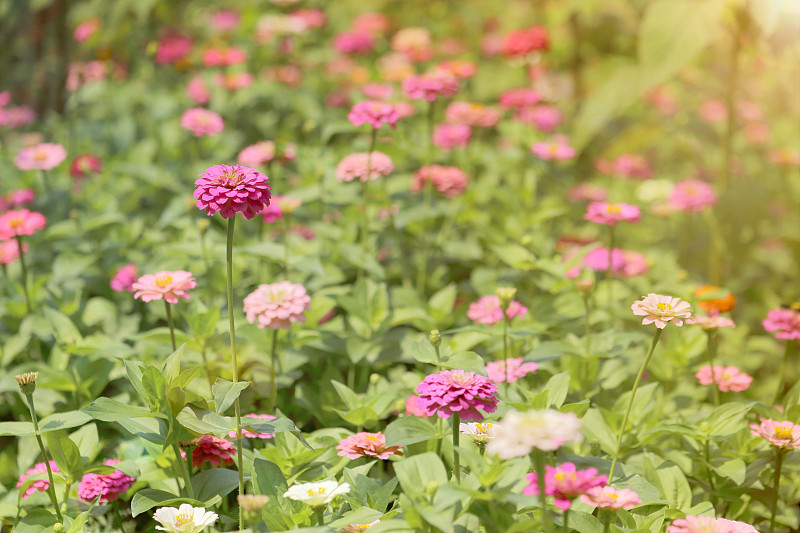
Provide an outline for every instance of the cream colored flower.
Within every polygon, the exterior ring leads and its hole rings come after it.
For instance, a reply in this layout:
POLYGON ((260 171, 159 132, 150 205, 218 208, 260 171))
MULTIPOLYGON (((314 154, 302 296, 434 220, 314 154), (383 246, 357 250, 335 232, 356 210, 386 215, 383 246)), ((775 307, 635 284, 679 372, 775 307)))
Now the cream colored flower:
POLYGON ((333 480, 308 483, 295 484, 286 491, 283 496, 290 499, 303 502, 312 507, 316 507, 325 506, 329 503, 337 496, 345 494, 350 491, 350 485, 347 483, 340 484, 333 480))
POLYGON ((189 504, 183 503, 179 508, 169 507, 163 507, 158 509, 154 514, 154 519, 161 524, 154 529, 162 531, 166 531, 170 533, 198 533, 214 523, 218 518, 217 514, 206 510, 201 507, 193 507, 189 504))

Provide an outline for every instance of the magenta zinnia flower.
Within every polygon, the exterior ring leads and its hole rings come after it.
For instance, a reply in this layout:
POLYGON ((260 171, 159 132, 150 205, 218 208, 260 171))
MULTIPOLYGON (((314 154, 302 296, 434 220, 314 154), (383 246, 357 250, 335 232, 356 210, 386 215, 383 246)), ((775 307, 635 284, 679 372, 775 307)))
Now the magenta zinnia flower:
MULTIPOLYGON (((492 325, 503 320, 503 312, 500 306, 500 301, 498 295, 487 295, 472 303, 467 313, 467 317, 479 324, 483 324, 492 325)), ((528 309, 517 301, 512 300, 509 305, 506 314, 510 320, 517 316, 522 316, 526 314, 528 309)))
MULTIPOLYGON (((276 434, 268 432, 256 433, 242 428, 242 436, 250 438, 267 439, 274 438, 276 434)), ((254 418, 271 419, 276 419, 276 417, 272 415, 266 414, 256 414, 252 413, 243 416, 254 418)), ((232 430, 228 434, 230 438, 236 438, 236 431, 232 430)), ((245 425, 246 421, 242 423, 245 425)))
POLYGON ((135 290, 133 286, 137 279, 138 269, 136 265, 132 263, 129 263, 118 270, 110 282, 110 288, 117 292, 133 292, 135 290))
MULTIPOLYGON (((22 498, 25 499, 35 492, 46 492, 50 486, 49 480, 47 478, 35 481, 30 484, 23 494, 22 498)), ((36 464, 33 468, 29 469, 23 474, 20 477, 15 487, 22 487, 28 477, 32 475, 41 474, 46 474, 47 468, 44 461, 36 464)), ((52 472, 60 472, 55 461, 52 460, 48 462, 52 472)))
POLYGON ((637 493, 629 489, 616 489, 610 486, 600 487, 599 486, 590 489, 580 496, 581 501, 585 503, 596 507, 615 511, 622 509, 629 510, 641 504, 641 501, 637 493))
POLYGON ((667 529, 667 533, 759 533, 752 525, 737 521, 733 521, 722 518, 717 518, 713 516, 698 516, 688 515, 684 518, 676 519, 672 523, 667 529))
POLYGON ((44 229, 46 223, 46 219, 42 214, 24 209, 5 212, 7 213, 0 215, 0 240, 10 239, 16 236, 20 236, 33 235, 36 231, 44 229))
POLYGON ((195 137, 210 136, 221 133, 224 129, 224 122, 220 115, 214 112, 204 108, 192 108, 185 111, 182 116, 180 122, 182 128, 191 131, 195 137))
POLYGON ((227 440, 216 437, 212 435, 203 435, 190 442, 196 446, 192 453, 192 462, 195 467, 201 467, 205 462, 209 462, 215 466, 220 466, 221 464, 230 465, 234 464, 234 457, 236 450, 233 443, 227 440))
POLYGON ((634 315, 639 316, 644 316, 642 324, 646 325, 651 323, 655 323, 657 328, 664 329, 668 322, 672 321, 675 325, 679 327, 683 325, 683 319, 687 319, 691 318, 690 304, 678 298, 674 297, 650 293, 641 300, 634 302, 631 307, 634 315))
POLYGON ((274 284, 262 284, 254 291, 244 298, 244 310, 248 322, 257 324, 258 328, 283 329, 290 329, 292 322, 305 322, 304 312, 309 309, 310 296, 308 296, 304 287, 299 284, 294 284, 288 281, 284 281, 274 284))
MULTIPOLYGON (((795 340, 800 341, 800 311, 793 309, 787 309, 778 307, 769 311, 767 317, 762 321, 762 325, 766 331, 775 333, 775 338, 785 340, 795 340)), ((0 232, 2 232, 2 227, 0 227, 0 232)))
POLYGON ((334 39, 333 44, 336 50, 344 54, 365 55, 370 53, 375 48, 375 41, 372 35, 365 32, 357 31, 349 31, 338 34, 334 39))
POLYGON ((404 455, 398 446, 386 447, 385 442, 385 436, 380 432, 375 433, 361 432, 343 439, 336 448, 339 450, 338 455, 353 459, 357 459, 363 457, 375 457, 379 459, 387 459, 393 455, 404 455))
POLYGON ((379 129, 384 123, 394 128, 396 127, 396 122, 400 119, 400 115, 394 105, 389 103, 371 100, 360 102, 354 105, 348 115, 348 120, 355 126, 360 126, 364 124, 369 124, 375 129, 379 129))
MULTIPOLYGON (((607 476, 598 474, 597 469, 591 468, 584 470, 577 470, 573 463, 565 463, 556 467, 546 466, 545 481, 545 495, 555 497, 554 504, 559 509, 566 510, 571 507, 571 500, 578 496, 586 493, 593 488, 605 485, 607 481, 607 476)), ((523 489, 523 494, 530 495, 540 495, 537 472, 531 472, 525 478, 531 484, 523 489)))
POLYGON ((64 161, 67 155, 63 146, 59 144, 47 143, 41 143, 34 146, 22 149, 17 155, 15 161, 16 166, 21 170, 49 170, 56 167, 64 161))
POLYGON ((738 392, 746 390, 752 382, 753 378, 747 374, 740 371, 736 366, 728 366, 726 367, 714 365, 713 370, 713 378, 710 365, 705 365, 698 370, 695 375, 701 385, 708 385, 715 384, 721 392, 733 391, 738 392))
POLYGON ((625 222, 638 223, 641 215, 640 209, 634 205, 625 203, 591 202, 588 207, 583 219, 598 223, 613 226, 620 222, 625 222))
POLYGON ((249 220, 262 211, 263 207, 270 204, 270 186, 266 175, 253 168, 238 166, 216 165, 207 169, 195 182, 196 188, 193 195, 197 200, 197 207, 205 210, 207 215, 211 216, 219 211, 223 218, 233 218, 237 212, 241 212, 244 218, 249 220))
MULTIPOLYGON (((92 502, 100 495, 99 503, 105 503, 111 501, 117 500, 121 494, 125 493, 135 481, 135 478, 128 476, 122 472, 116 469, 110 474, 103 474, 89 473, 84 475, 79 484, 77 492, 78 496, 83 500, 87 502, 92 502)), ((104 465, 111 466, 120 462, 117 458, 105 461, 104 465)))
POLYGON ((435 413, 441 418, 448 418, 454 414, 459 414, 463 421, 480 421, 484 419, 478 408, 490 413, 496 410, 498 400, 495 394, 497 387, 492 381, 485 377, 462 370, 447 370, 438 373, 429 375, 421 382, 415 391, 420 395, 417 401, 418 407, 425 410, 427 416, 431 416, 435 413))
POLYGON ((394 171, 394 166, 390 157, 382 152, 373 151, 371 157, 366 153, 357 153, 351 154, 343 158, 336 167, 336 176, 339 181, 352 181, 357 178, 362 182, 375 180, 379 177, 385 176, 394 171), (369 163, 369 170, 366 168, 369 163))
POLYGON ((536 372, 538 368, 538 364, 531 362, 527 363, 523 363, 523 357, 508 358, 507 363, 503 361, 493 361, 486 364, 486 370, 489 378, 496 383, 500 383, 505 382, 507 376, 509 383, 514 382, 526 376, 527 374, 536 372), (506 365, 508 369, 506 372, 506 365))
POLYGON ((180 271, 161 271, 154 274, 143 275, 133 283, 132 288, 135 291, 134 298, 146 302, 163 299, 167 302, 173 304, 178 303, 178 298, 189 299, 190 297, 187 291, 196 287, 196 282, 191 272, 179 270, 180 271))
POLYGON ((760 436, 776 447, 786 449, 800 449, 800 425, 797 425, 790 421, 778 421, 771 419, 760 417, 760 424, 750 424, 751 432, 752 436, 760 436))

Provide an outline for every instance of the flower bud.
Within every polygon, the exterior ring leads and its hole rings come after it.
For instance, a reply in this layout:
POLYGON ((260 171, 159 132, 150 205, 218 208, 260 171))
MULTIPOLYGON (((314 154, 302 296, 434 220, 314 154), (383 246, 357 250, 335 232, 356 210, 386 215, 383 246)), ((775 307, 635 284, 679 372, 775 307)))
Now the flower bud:
POLYGON ((581 297, 585 299, 589 297, 594 286, 594 281, 590 279, 583 279, 576 281, 575 285, 581 296, 581 297))
POLYGON ((266 495, 244 494, 237 495, 237 500, 244 513, 245 521, 252 526, 256 525, 261 519, 261 514, 264 507, 270 498, 266 495))
POLYGON ((429 341, 434 348, 438 348, 441 344, 441 336, 439 331, 437 330, 432 330, 429 335, 429 341))
POLYGON ((209 227, 210 226, 210 222, 207 218, 197 219, 197 225, 198 229, 201 234, 205 232, 209 227))
POLYGON ((435 481, 431 481, 426 485, 425 490, 426 494, 431 495, 435 494, 439 487, 439 483, 435 481))
POLYGON ((15 378, 19 385, 20 390, 23 395, 31 395, 35 391, 36 385, 36 381, 38 377, 39 373, 37 372, 29 372, 20 375, 16 375, 15 378))
POLYGON ((503 310, 505 310, 508 308, 516 293, 516 289, 512 287, 503 287, 496 289, 495 294, 498 296, 500 305, 503 310))
POLYGON ((54 533, 59 533, 64 531, 64 528, 62 523, 58 522, 53 525, 53 529, 54 533))

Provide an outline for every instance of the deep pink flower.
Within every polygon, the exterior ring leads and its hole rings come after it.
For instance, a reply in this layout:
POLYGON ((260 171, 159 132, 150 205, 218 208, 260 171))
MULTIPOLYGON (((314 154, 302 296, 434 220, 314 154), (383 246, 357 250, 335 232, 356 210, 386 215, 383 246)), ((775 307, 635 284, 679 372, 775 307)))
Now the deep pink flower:
POLYGON ((380 177, 386 176, 394 171, 394 166, 390 157, 382 152, 373 151, 371 156, 367 153, 357 153, 351 154, 343 158, 336 167, 336 176, 339 181, 351 181, 357 178, 363 182, 370 180, 373 181, 380 177), (369 163, 369 169, 366 167, 369 163))
POLYGON ((509 383, 514 382, 526 376, 527 374, 537 372, 538 366, 535 362, 523 363, 523 357, 508 358, 507 364, 501 360, 490 362, 486 364, 486 370, 489 378, 496 383, 500 383, 505 382, 507 376, 509 383))
POLYGON ((90 38, 100 27, 102 21, 97 17, 93 17, 79 24, 74 31, 73 37, 76 42, 84 42, 90 38))
POLYGON ((33 235, 36 231, 44 229, 46 222, 46 218, 40 213, 36 212, 32 212, 26 209, 8 211, 0 216, 0 240, 10 239, 18 235, 22 236, 29 235, 33 235))
POLYGON ((103 165, 100 158, 91 154, 81 154, 73 159, 70 169, 71 176, 75 179, 85 179, 92 175, 100 173, 102 170, 103 165))
MULTIPOLYGON (((45 479, 34 481, 30 484, 23 494, 22 498, 25 499, 37 491, 42 492, 46 492, 50 486, 49 480, 45 476, 45 479)), ((15 487, 22 487, 28 477, 32 475, 41 474, 46 474, 47 469, 44 461, 36 464, 32 469, 28 469, 25 473, 21 475, 15 487)), ((48 462, 53 473, 60 471, 55 461, 52 460, 48 462)))
POLYGON ((354 459, 358 459, 364 457, 374 457, 385 460, 394 455, 404 455, 399 446, 386 447, 385 436, 380 432, 374 433, 364 432, 360 432, 356 434, 342 439, 335 449, 340 450, 337 455, 354 459))
POLYGON ((610 486, 599 487, 599 486, 590 489, 580 496, 581 501, 589 505, 604 509, 616 511, 622 509, 628 510, 640 505, 642 503, 637 493, 629 489, 616 489, 610 486))
POLYGON ((453 96, 459 91, 459 83, 457 78, 451 74, 443 71, 433 71, 423 74, 410 76, 403 80, 402 87, 407 98, 412 99, 423 99, 429 102, 433 102, 439 98, 448 98, 453 96))
POLYGON ((417 400, 417 406, 426 411, 427 416, 431 416, 435 413, 439 418, 448 418, 455 413, 460 415, 462 421, 479 421, 484 419, 478 408, 490 413, 496 410, 498 400, 495 394, 497 387, 492 381, 485 377, 462 370, 447 370, 434 374, 428 375, 417 388, 416 392, 420 395, 417 400))
POLYGON ((434 187, 439 192, 448 197, 453 197, 464 193, 468 182, 466 175, 459 167, 436 165, 428 165, 419 169, 414 175, 411 187, 411 191, 417 193, 423 190, 429 181, 434 187))
POLYGON ((244 148, 237 156, 237 160, 240 165, 251 167, 260 167, 274 159, 276 151, 274 142, 270 141, 262 141, 244 148))
POLYGON ((61 164, 67 156, 66 151, 62 145, 50 143, 42 143, 34 146, 22 149, 17 155, 15 161, 16 166, 21 170, 49 170, 61 164))
POLYGON ((338 51, 345 54, 364 55, 369 54, 375 48, 375 39, 368 33, 356 31, 350 31, 338 34, 334 39, 334 48, 338 51))
POLYGON ((421 408, 417 403, 418 397, 416 394, 411 394, 407 399, 405 405, 405 413, 407 416, 428 417, 426 410, 421 408))
POLYGON ((290 329, 292 322, 305 322, 305 313, 309 308, 310 297, 303 286, 299 284, 294 284, 288 281, 283 281, 275 284, 262 284, 254 291, 244 298, 244 312, 249 323, 257 323, 258 328, 283 329, 290 329))
POLYGON ((184 36, 177 35, 175 36, 168 36, 163 38, 159 41, 155 57, 155 63, 162 64, 176 63, 188 55, 192 48, 193 43, 191 38, 184 36))
POLYGON ((247 59, 247 55, 245 51, 233 46, 225 48, 211 48, 206 50, 203 54, 202 63, 207 67, 224 67, 244 63, 247 59))
POLYGON ((354 105, 348 115, 348 120, 355 126, 360 126, 364 124, 370 124, 373 129, 379 129, 385 124, 395 128, 400 116, 393 104, 377 101, 369 100, 360 102, 354 105))
POLYGON ((191 441, 191 444, 196 446, 192 453, 192 460, 193 466, 198 468, 204 465, 205 462, 210 462, 213 466, 228 465, 234 464, 234 456, 236 453, 236 449, 233 443, 227 440, 216 437, 212 435, 204 435, 191 441))
POLYGON ((188 83, 186 89, 186 94, 198 105, 202 105, 207 103, 210 101, 211 95, 205 81, 202 76, 199 75, 192 78, 188 83))
MULTIPOLYGON (((244 437, 261 439, 270 439, 275 437, 275 433, 266 432, 262 433, 258 433, 252 432, 243 428, 242 430, 242 434, 244 437)), ((272 415, 266 414, 258 414, 252 413, 243 416, 254 418, 269 419, 276 419, 276 417, 272 415)), ((229 431, 229 437, 235 439, 236 437, 236 430, 229 431)), ((243 421, 243 425, 247 422, 243 421)))
POLYGON ((559 109, 554 106, 539 105, 534 107, 528 107, 520 109, 514 114, 514 119, 525 124, 533 124, 539 131, 547 133, 551 132, 557 128, 563 121, 563 115, 559 109))
POLYGON ((514 31, 506 35, 503 45, 503 52, 505 56, 510 57, 525 56, 533 52, 548 50, 549 46, 548 33, 545 27, 539 26, 532 26, 530 28, 514 31))
POLYGON ((214 112, 204 108, 192 108, 185 111, 182 116, 180 122, 182 128, 192 132, 195 137, 212 136, 221 133, 224 129, 224 122, 220 115, 214 112))
POLYGON ((457 124, 464 124, 476 127, 492 127, 496 125, 500 118, 500 113, 495 109, 479 103, 460 101, 456 101, 449 104, 445 110, 445 121, 457 124))
POLYGON ((499 103, 502 108, 507 109, 519 110, 532 107, 542 100, 540 93, 532 89, 524 88, 519 88, 517 89, 511 89, 504 92, 500 95, 499 103))
POLYGON ((800 449, 800 425, 796 425, 791 421, 778 421, 771 419, 760 417, 760 424, 750 424, 751 434, 763 438, 778 448, 793 449, 800 449))
POLYGON ((712 378, 711 365, 704 365, 697 371, 695 375, 701 385, 708 385, 715 384, 721 392, 726 392, 731 391, 738 392, 747 390, 754 379, 747 374, 740 371, 736 366, 728 366, 726 367, 715 365, 712 378))
MULTIPOLYGON (((479 324, 483 324, 492 325, 503 320, 503 312, 500 306, 500 301, 498 295, 486 295, 471 304, 467 313, 467 317, 479 324)), ((529 309, 513 299, 509 305, 506 314, 510 320, 517 316, 522 316, 526 314, 529 309)))
POLYGON ((18 207, 29 204, 34 201, 36 196, 33 189, 27 188, 12 191, 0 197, 0 213, 14 207, 18 207))
POLYGON ((752 525, 737 521, 733 521, 723 518, 717 518, 713 516, 700 516, 688 515, 683 518, 675 519, 667 529, 667 533, 759 533, 752 525))
MULTIPOLYGON (((18 243, 14 240, 0 240, 0 265, 8 265, 19 259, 19 248, 18 243)), ((23 253, 27 253, 27 243, 23 243, 23 253)))
POLYGON ((133 286, 137 279, 138 269, 136 265, 132 263, 129 263, 118 270, 110 282, 110 288, 117 292, 134 292, 135 290, 133 286))
MULTIPOLYGON (((785 340, 795 340, 800 341, 800 311, 793 309, 779 308, 769 310, 767 317, 762 321, 762 325, 766 331, 775 333, 775 338, 785 340)), ((1 233, 3 228, 0 228, 1 233)))
POLYGON ((557 138, 550 141, 534 143, 530 148, 532 154, 544 160, 548 161, 552 160, 559 161, 564 161, 569 160, 575 157, 576 153, 575 149, 571 147, 565 139, 561 138, 557 138))
POLYGON ((178 303, 178 298, 189 299, 190 297, 187 291, 196 287, 196 282, 193 276, 190 272, 180 270, 178 271, 161 271, 154 274, 143 275, 133 283, 132 288, 134 291, 134 298, 146 302, 163 299, 167 302, 173 304, 178 303))
POLYGON ((593 202, 588 205, 586 214, 584 215, 584 219, 597 223, 613 226, 620 222, 638 223, 641 215, 640 209, 635 205, 624 203, 593 202))
POLYGON ((468 145, 471 137, 471 130, 470 126, 463 124, 440 124, 434 129, 432 141, 434 145, 446 152, 450 151, 456 147, 464 147, 468 145))
POLYGON ((205 210, 207 215, 211 216, 219 211, 223 218, 233 218, 237 213, 241 213, 247 221, 260 213, 265 205, 269 205, 271 196, 268 177, 254 168, 239 166, 215 165, 207 169, 195 182, 196 188, 193 195, 197 200, 197 208, 205 210))
POLYGON ((607 189, 601 185, 597 185, 588 183, 581 183, 574 186, 567 191, 567 199, 574 202, 581 201, 601 202, 607 199, 607 189))
MULTIPOLYGON (((128 476, 122 472, 116 469, 111 474, 104 474, 88 473, 83 476, 79 484, 77 492, 78 496, 83 500, 87 502, 92 502, 100 495, 99 503, 104 503, 117 500, 121 494, 125 493, 131 486, 135 482, 135 478, 128 476)), ((119 460, 111 459, 104 462, 105 466, 112 466, 120 462, 119 460)))
MULTIPOLYGON (((584 470, 577 470, 573 463, 564 463, 556 467, 546 466, 545 477, 545 495, 555 497, 554 504, 559 509, 566 510, 571 507, 571 500, 578 496, 586 493, 593 488, 605 485, 607 481, 607 476, 598 474, 597 469, 591 468, 584 470)), ((524 495, 540 495, 537 472, 531 472, 525 478, 531 483, 522 490, 524 495)))
POLYGON ((715 204, 717 199, 712 187, 708 183, 694 179, 688 179, 677 183, 674 187, 670 195, 669 201, 672 206, 677 209, 684 212, 700 212, 715 204))
POLYGON ((0 127, 6 127, 14 129, 26 126, 32 124, 35 120, 35 113, 33 109, 27 106, 14 106, 0 109, 0 127))

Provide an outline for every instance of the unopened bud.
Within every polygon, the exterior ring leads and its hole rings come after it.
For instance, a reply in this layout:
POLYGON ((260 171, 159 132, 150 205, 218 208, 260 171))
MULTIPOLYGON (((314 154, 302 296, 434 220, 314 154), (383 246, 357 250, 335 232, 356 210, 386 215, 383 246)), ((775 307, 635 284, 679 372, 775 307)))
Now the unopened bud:
POLYGON ((426 484, 425 490, 426 494, 431 495, 436 494, 434 493, 438 490, 439 486, 438 482, 434 481, 431 481, 426 484))
POLYGON ((498 296, 500 305, 503 310, 506 310, 509 306, 515 295, 517 291, 514 287, 502 287, 495 290, 497 291, 494 293, 498 296))
POLYGON ((64 532, 64 527, 62 523, 61 523, 58 522, 53 525, 53 529, 54 533, 64 532))
POLYGON ((582 298, 588 298, 594 286, 594 281, 590 279, 582 279, 575 282, 576 287, 580 293, 582 298))
POLYGON ((439 331, 437 330, 432 330, 429 335, 429 341, 434 348, 438 348, 441 344, 441 336, 439 331))
POLYGON ((38 377, 39 373, 37 372, 29 372, 20 375, 16 375, 15 378, 18 382, 21 393, 26 396, 31 394, 35 391, 36 385, 36 381, 38 377))
POLYGON ((201 234, 205 232, 209 227, 210 225, 210 221, 206 218, 201 218, 203 219, 198 219, 197 224, 198 229, 201 234))
POLYGON ((237 496, 237 500, 241 508, 242 508, 245 520, 250 525, 256 525, 261 519, 261 514, 264 507, 270 498, 266 495, 242 494, 237 496))

